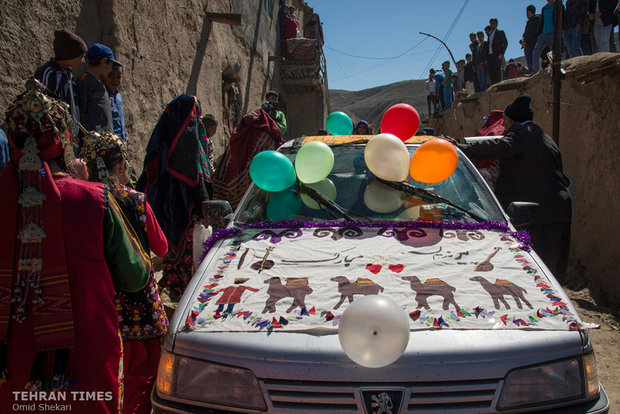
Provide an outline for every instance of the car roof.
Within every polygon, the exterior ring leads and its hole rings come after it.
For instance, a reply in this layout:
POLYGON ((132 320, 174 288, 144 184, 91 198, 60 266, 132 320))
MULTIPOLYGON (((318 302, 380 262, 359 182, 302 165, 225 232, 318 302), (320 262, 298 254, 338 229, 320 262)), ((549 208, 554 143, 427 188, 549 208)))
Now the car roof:
MULTIPOLYGON (((302 137, 302 145, 314 141, 318 141, 330 145, 340 145, 356 143, 366 143, 375 135, 323 135, 321 136, 308 136, 302 137)), ((422 136, 413 136, 404 143, 422 143, 437 137, 428 135, 424 135, 422 136)))

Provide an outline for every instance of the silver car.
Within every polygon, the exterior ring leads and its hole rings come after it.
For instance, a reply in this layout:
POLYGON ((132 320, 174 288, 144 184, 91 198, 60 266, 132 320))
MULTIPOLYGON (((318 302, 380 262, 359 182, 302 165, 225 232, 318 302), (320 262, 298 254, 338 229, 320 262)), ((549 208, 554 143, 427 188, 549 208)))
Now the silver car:
MULTIPOLYGON (((391 183, 376 178, 366 167, 364 153, 366 137, 352 136, 332 141, 333 137, 305 137, 287 142, 278 150, 293 162, 302 143, 320 139, 330 145, 336 161, 325 183, 301 185, 273 194, 251 185, 227 226, 206 242, 207 252, 177 308, 164 343, 152 400, 154 413, 266 412, 271 413, 540 413, 606 413, 610 405, 598 378, 594 353, 586 328, 564 291, 534 251, 527 249, 527 237, 513 227, 526 222, 531 206, 515 202, 509 218, 470 161, 458 150, 458 167, 448 179, 432 185, 419 182, 391 183), (411 326, 407 348, 393 363, 373 369, 354 362, 342 349, 337 323, 350 304, 365 295, 386 295, 402 306, 411 326)), ((407 148, 412 155, 421 142, 407 142, 407 148)))

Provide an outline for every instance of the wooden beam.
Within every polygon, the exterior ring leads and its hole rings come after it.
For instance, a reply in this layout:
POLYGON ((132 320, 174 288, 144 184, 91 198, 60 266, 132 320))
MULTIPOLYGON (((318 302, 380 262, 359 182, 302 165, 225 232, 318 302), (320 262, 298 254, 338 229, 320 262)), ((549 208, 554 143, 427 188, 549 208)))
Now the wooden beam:
POLYGON ((242 26, 242 21, 240 14, 226 13, 206 12, 205 17, 213 22, 226 24, 234 26, 242 26))
POLYGON ((563 23, 562 21, 563 9, 563 4, 562 0, 555 1, 554 12, 554 40, 553 51, 552 72, 553 107, 552 128, 552 137, 558 146, 560 145, 560 113, 561 85, 562 75, 561 70, 562 32, 563 23))

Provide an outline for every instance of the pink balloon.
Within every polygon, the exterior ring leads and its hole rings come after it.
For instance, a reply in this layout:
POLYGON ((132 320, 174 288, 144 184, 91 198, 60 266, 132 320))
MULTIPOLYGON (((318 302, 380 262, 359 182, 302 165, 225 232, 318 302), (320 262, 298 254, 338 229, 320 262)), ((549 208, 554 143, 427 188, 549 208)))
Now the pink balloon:
POLYGON ((406 141, 415 135, 420 124, 420 118, 418 112, 411 105, 404 103, 400 103, 392 106, 385 113, 381 121, 381 133, 388 133, 394 135, 403 141, 406 141))

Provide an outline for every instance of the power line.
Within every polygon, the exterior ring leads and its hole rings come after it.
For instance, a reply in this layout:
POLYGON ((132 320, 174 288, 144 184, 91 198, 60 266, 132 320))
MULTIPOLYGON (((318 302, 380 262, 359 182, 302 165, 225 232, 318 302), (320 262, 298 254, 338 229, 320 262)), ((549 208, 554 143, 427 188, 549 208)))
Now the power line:
POLYGON ((339 53, 346 56, 363 59, 374 60, 392 60, 403 56, 409 52, 410 51, 419 46, 422 42, 419 42, 414 45, 402 53, 396 56, 392 57, 375 57, 361 56, 347 53, 331 47, 324 45, 323 47, 339 53))
MULTIPOLYGON (((345 74, 345 72, 336 55, 332 49, 332 53, 335 59, 343 74, 345 74)), ((348 77, 346 76, 343 78, 338 79, 336 80, 347 79, 347 81, 351 90, 353 89, 353 87, 348 77)))
POLYGON ((372 67, 356 73, 352 75, 348 75, 344 77, 335 79, 332 80, 334 81, 339 81, 337 80, 347 79, 347 80, 351 77, 353 77, 367 72, 373 70, 394 60, 403 56, 408 52, 419 46, 421 44, 427 39, 425 38, 408 49, 404 52, 397 56, 390 58, 385 62, 380 63, 372 67))
MULTIPOLYGON (((456 16, 451 25, 443 40, 444 42, 448 39, 456 25, 469 1, 470 0, 466 0, 459 12, 456 16)), ((424 78, 426 72, 432 64, 441 50, 441 45, 440 45, 433 56, 429 61, 427 65, 420 76, 420 78, 424 78)))
MULTIPOLYGON (((442 40, 445 42, 449 37, 456 26, 457 23, 464 11, 470 0, 465 0, 465 1, 459 12, 456 16, 446 34, 442 40)), ((424 78, 427 71, 437 57, 442 48, 442 45, 440 45, 433 56, 428 62, 425 68, 422 72, 419 78, 424 78)))

